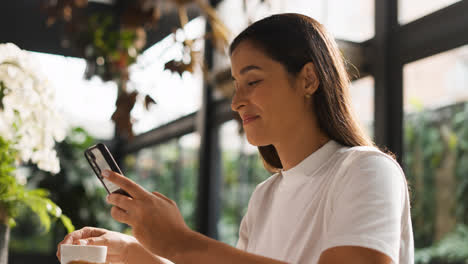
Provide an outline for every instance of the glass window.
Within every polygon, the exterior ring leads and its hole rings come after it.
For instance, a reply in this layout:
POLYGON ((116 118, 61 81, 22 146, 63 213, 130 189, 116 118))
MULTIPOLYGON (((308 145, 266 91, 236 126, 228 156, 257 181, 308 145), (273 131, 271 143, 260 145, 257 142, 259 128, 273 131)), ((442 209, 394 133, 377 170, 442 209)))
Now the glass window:
POLYGON ((423 0, 398 0, 398 8, 399 6, 398 15, 398 19, 400 24, 405 24, 443 8, 460 1, 461 0, 429 0, 431 1, 423 0))
POLYGON ((84 80, 84 74, 86 67, 86 63, 84 59, 75 58, 49 54, 33 52, 34 57, 41 66, 41 69, 48 78, 50 83, 56 90, 56 104, 63 114, 70 127, 84 127, 93 137, 101 139, 111 139, 114 134, 114 125, 110 118, 115 108, 115 102, 117 95, 117 88, 115 82, 103 82, 98 78, 93 78, 90 80, 84 80))
POLYGON ((436 259, 441 262, 449 261, 458 262, 463 262, 468 259, 468 255, 461 250, 467 241, 468 199, 468 146, 468 86, 468 46, 465 46, 414 62, 404 66, 404 164, 405 172, 412 190, 412 213, 415 244, 417 249, 416 258, 416 263, 428 263, 436 259))
POLYGON ((218 9, 223 20, 232 31, 235 36, 250 23, 272 14, 278 13, 291 12, 305 14, 315 19, 324 25, 336 38, 349 40, 359 42, 372 38, 374 34, 374 4, 373 0, 359 0, 355 1, 339 0, 296 0, 284 1, 280 0, 262 1, 258 0, 248 1, 244 5, 244 1, 230 0, 225 0, 219 5, 218 9), (233 13, 238 15, 232 15, 233 13))
POLYGON ((199 138, 198 134, 189 134, 179 139, 175 139, 160 145, 143 149, 135 154, 127 155, 124 162, 125 166, 126 176, 130 177, 149 191, 158 191, 176 202, 186 222, 191 228, 195 228, 195 218, 196 194, 198 178, 198 164, 199 138))
MULTIPOLYGON (((158 104, 152 106, 149 110, 145 110, 142 103, 137 103, 132 111, 132 116, 135 121, 133 127, 135 134, 140 134, 175 119, 196 111, 201 105, 201 88, 203 81, 201 70, 197 69, 194 74, 184 73, 181 77, 177 74, 164 70, 164 64, 173 59, 182 59, 182 46, 174 42, 174 34, 171 35, 144 51, 139 57, 136 63, 130 67, 130 79, 128 87, 139 91, 143 94, 150 94, 158 104)), ((51 84, 56 88, 56 106, 61 109, 70 127, 84 127, 93 137, 101 139, 111 139, 114 134, 114 125, 110 118, 115 110, 115 103, 117 95, 117 88, 115 82, 102 82, 97 76, 88 81, 84 79, 86 64, 83 59, 33 52, 34 55, 51 84)), ((189 22, 185 28, 187 37, 192 38, 200 37, 204 32, 205 21, 200 17, 189 22)), ((196 43, 201 50, 202 40, 196 43)), ((143 102, 144 96, 136 99, 143 102)), ((177 38, 181 38, 183 34, 180 32, 177 38)))
MULTIPOLYGON (((143 94, 148 94, 157 102, 149 110, 145 110, 143 104, 136 104, 132 111, 132 115, 137 122, 134 123, 134 131, 136 135, 145 132, 176 119, 196 111, 201 107, 201 94, 203 82, 203 75, 200 67, 196 67, 194 73, 185 72, 181 75, 164 70, 164 64, 171 60, 187 60, 182 52, 183 48, 180 43, 175 43, 176 38, 178 42, 184 40, 185 36, 192 39, 201 37, 204 33, 205 27, 205 20, 202 18, 196 18, 187 24, 184 31, 179 30, 176 35, 172 34, 148 49, 144 53, 139 56, 137 63, 130 68, 130 86, 136 89, 143 94)), ((198 40, 194 45, 196 50, 202 50, 203 46, 203 40, 198 40)))
POLYGON ((372 76, 368 76, 352 82, 350 89, 350 93, 352 101, 352 106, 356 115, 359 119, 359 121, 366 131, 369 136, 373 137, 374 133, 374 80, 372 76))
MULTIPOLYGON (((333 34, 335 38, 340 39, 348 40, 356 42, 362 42, 371 38, 374 36, 374 0, 356 0, 352 1, 344 0, 326 0, 322 2, 323 13, 322 18, 318 20, 333 34)), ((314 9, 314 5, 310 4, 309 10, 314 9)))
POLYGON ((413 112, 428 108, 439 108, 443 106, 466 101, 468 97, 468 45, 462 47, 413 62, 404 66, 404 108, 405 112, 413 112))
POLYGON ((256 148, 248 143, 244 135, 239 135, 239 127, 236 121, 229 121, 222 125, 220 132, 221 141, 222 169, 222 185, 220 193, 221 199, 221 209, 220 220, 218 224, 219 238, 220 240, 233 246, 237 244, 240 223, 246 212, 249 199, 257 184, 267 179, 271 175, 264 168, 256 148))

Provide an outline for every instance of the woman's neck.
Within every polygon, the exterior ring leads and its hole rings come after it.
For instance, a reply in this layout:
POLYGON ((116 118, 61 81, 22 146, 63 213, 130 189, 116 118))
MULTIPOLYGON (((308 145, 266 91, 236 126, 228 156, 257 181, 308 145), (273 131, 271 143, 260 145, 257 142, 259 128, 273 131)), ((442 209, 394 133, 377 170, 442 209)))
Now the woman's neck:
POLYGON ((316 126, 310 126, 294 130, 294 133, 289 133, 289 135, 284 137, 283 136, 284 140, 275 144, 274 145, 283 166, 283 170, 288 170, 294 167, 310 155, 319 149, 331 139, 325 134, 316 126))

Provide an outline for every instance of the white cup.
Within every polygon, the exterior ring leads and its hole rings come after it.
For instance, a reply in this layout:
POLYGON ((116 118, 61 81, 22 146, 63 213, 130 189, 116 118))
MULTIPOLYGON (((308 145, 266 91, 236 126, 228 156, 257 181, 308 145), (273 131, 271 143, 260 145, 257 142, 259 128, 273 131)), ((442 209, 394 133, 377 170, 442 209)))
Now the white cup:
POLYGON ((61 255, 61 264, 67 264, 73 261, 81 261, 84 263, 90 263, 103 264, 106 262, 107 248, 106 246, 81 245, 62 244, 60 253, 61 255))

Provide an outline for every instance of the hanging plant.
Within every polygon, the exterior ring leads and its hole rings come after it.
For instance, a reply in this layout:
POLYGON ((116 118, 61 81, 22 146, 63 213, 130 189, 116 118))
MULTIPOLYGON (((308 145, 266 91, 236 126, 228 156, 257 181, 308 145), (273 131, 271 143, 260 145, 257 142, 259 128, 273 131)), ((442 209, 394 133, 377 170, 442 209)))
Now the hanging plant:
MULTIPOLYGON (((119 136, 128 139, 133 138, 133 120, 130 113, 137 101, 136 98, 141 95, 137 90, 128 91, 126 85, 129 79, 128 68, 134 63, 146 44, 146 29, 155 27, 162 13, 166 11, 163 6, 167 1, 155 0, 117 1, 116 12, 90 14, 86 13, 87 0, 45 0, 43 8, 48 15, 47 24, 51 25, 59 20, 65 22, 66 39, 62 42, 71 47, 82 57, 86 59, 87 66, 85 75, 88 79, 94 76, 98 76, 105 81, 116 81, 119 89, 116 104, 116 109, 112 116, 119 136)), ((187 4, 196 4, 204 13, 212 27, 212 33, 207 37, 211 38, 216 48, 224 51, 227 45, 229 32, 217 15, 215 10, 204 0, 171 0, 172 4, 177 6, 181 29, 188 23, 188 17, 186 9, 187 4)), ((165 68, 180 75, 184 72, 193 72, 196 64, 201 62, 199 52, 193 49, 193 40, 185 40, 183 44, 185 57, 189 59, 179 61, 173 60, 165 64, 165 68)), ((145 98, 144 103, 146 110, 156 101, 147 94, 141 96, 145 98)))

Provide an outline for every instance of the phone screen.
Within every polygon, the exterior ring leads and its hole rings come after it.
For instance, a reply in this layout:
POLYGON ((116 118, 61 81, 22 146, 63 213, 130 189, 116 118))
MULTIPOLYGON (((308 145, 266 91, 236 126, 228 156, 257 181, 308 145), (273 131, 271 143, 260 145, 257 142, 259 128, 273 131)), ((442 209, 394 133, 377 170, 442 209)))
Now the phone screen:
MULTIPOLYGON (((94 154, 97 167, 98 170, 108 170, 112 171, 112 170, 106 161, 100 150, 97 148, 92 148, 91 151, 94 154)), ((112 193, 120 189, 120 187, 114 184, 101 176, 101 171, 99 171, 99 173, 98 177, 103 180, 104 183, 110 193, 112 193)))

